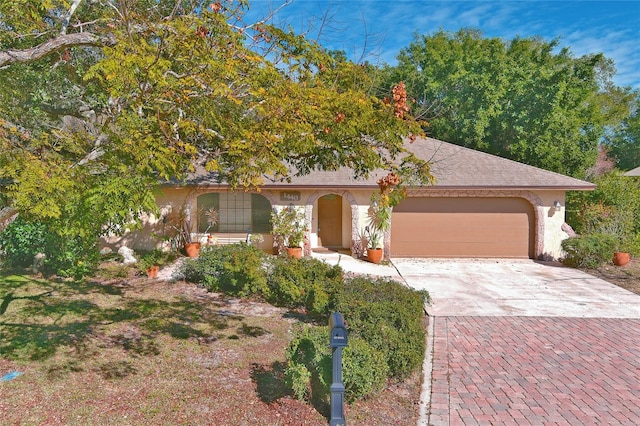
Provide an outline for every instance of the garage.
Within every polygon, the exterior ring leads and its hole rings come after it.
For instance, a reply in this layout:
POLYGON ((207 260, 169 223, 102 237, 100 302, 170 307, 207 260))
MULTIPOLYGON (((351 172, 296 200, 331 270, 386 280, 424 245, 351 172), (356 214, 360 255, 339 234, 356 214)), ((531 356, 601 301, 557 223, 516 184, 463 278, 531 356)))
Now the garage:
POLYGON ((391 255, 397 257, 427 257, 534 258, 535 217, 532 205, 523 198, 473 197, 448 198, 440 197, 416 197, 405 199, 394 208, 391 231, 391 255))

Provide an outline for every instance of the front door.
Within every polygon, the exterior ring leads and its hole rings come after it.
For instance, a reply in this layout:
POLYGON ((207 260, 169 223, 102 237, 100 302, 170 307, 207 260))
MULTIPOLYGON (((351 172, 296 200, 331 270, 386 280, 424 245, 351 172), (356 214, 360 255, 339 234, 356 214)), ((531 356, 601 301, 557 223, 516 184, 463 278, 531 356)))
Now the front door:
POLYGON ((329 194, 318 199, 318 227, 319 245, 326 247, 342 247, 342 197, 334 194, 329 194))

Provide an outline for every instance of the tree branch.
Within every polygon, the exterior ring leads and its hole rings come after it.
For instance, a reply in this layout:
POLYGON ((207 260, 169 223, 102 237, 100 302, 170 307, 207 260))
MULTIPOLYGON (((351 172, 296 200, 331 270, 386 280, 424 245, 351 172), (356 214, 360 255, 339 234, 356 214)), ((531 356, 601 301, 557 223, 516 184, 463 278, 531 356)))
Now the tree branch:
POLYGON ((42 58, 52 53, 68 47, 79 46, 112 46, 116 44, 115 36, 111 35, 99 36, 86 32, 84 33, 77 33, 62 35, 31 48, 22 50, 11 49, 0 52, 0 67, 2 67, 16 63, 24 63, 34 61, 42 58))
POLYGON ((60 33, 60 35, 66 35, 68 26, 70 22, 70 20, 73 14, 77 8, 80 4, 82 0, 74 0, 69 9, 65 15, 63 19, 62 26, 60 33))

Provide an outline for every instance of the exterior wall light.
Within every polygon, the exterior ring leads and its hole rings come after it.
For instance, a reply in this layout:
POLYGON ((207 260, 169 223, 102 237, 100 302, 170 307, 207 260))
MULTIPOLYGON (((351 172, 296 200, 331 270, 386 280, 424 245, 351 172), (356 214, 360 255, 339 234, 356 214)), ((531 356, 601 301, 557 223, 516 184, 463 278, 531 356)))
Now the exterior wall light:
POLYGON ((554 205, 555 211, 560 211, 561 209, 561 204, 558 200, 554 201, 554 205))

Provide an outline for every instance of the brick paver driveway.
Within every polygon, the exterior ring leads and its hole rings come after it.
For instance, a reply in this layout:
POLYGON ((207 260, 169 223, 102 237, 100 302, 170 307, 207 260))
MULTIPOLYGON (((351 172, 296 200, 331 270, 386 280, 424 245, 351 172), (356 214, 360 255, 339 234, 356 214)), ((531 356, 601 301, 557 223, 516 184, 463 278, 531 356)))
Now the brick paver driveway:
POLYGON ((611 284, 574 270, 530 262, 489 261, 485 262, 393 260, 403 278, 413 287, 429 290, 434 300, 430 319, 432 355, 431 370, 426 372, 427 413, 421 424, 448 425, 640 425, 640 298, 611 284))
POLYGON ((640 425, 640 320, 625 319, 524 317, 436 317, 434 325, 434 349, 430 425, 499 425, 602 425, 607 424, 640 425))

